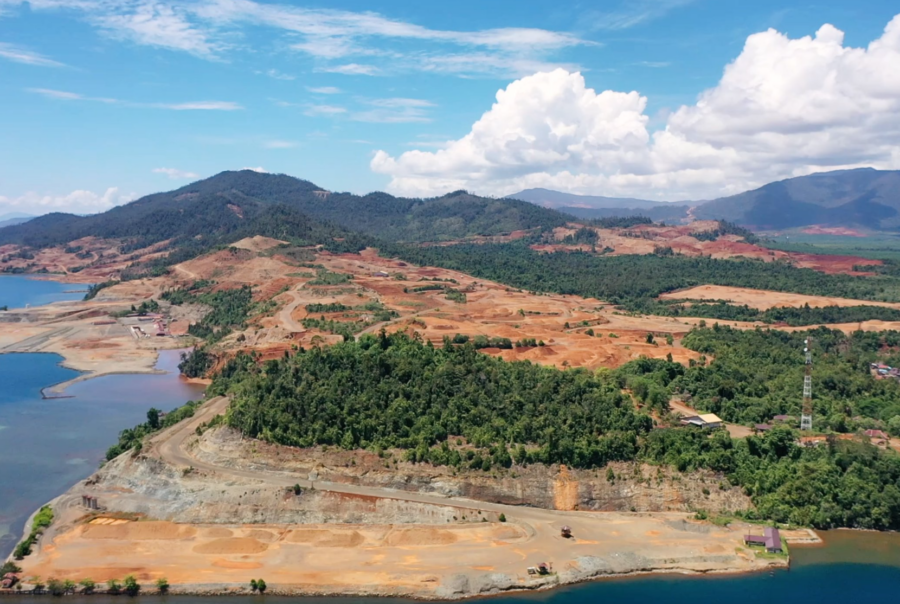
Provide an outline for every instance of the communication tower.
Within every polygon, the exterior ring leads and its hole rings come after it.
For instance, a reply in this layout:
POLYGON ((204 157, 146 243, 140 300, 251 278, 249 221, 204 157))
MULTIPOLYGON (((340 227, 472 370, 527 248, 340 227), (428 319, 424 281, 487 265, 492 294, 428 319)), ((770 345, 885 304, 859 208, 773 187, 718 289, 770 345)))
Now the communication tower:
POLYGON ((806 431, 812 431, 812 413, 813 409, 812 402, 812 390, 811 373, 812 369, 811 338, 804 339, 805 366, 805 370, 803 388, 803 398, 800 429, 806 431))

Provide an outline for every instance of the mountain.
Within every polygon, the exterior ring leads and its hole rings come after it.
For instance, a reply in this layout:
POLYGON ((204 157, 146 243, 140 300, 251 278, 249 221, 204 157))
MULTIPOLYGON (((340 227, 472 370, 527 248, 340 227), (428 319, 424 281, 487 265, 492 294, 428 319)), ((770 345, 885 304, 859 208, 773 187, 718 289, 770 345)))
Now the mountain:
POLYGON ((722 219, 758 230, 774 230, 815 225, 865 228, 879 230, 895 230, 900 228, 900 171, 882 171, 869 168, 818 173, 771 183, 751 191, 707 202, 695 208, 692 214, 699 219, 722 219))
POLYGON ((550 228, 565 224, 570 218, 558 212, 522 201, 484 198, 457 191, 438 198, 424 200, 399 198, 383 193, 373 193, 363 196, 325 191, 313 183, 284 175, 243 170, 225 172, 169 192, 153 194, 102 213, 88 216, 54 213, 0 231, 0 245, 8 243, 39 247, 63 244, 87 236, 131 240, 131 250, 168 239, 183 244, 200 241, 209 244, 229 243, 244 236, 257 234, 293 239, 333 231, 335 227, 395 241, 428 241, 456 239, 472 235, 491 235, 539 227, 550 228), (294 233, 290 229, 301 226, 301 232, 294 233))
POLYGON ((610 197, 573 194, 541 188, 533 188, 524 190, 506 197, 508 199, 515 199, 527 201, 546 207, 558 209, 566 208, 605 209, 618 209, 622 208, 639 209, 648 209, 674 205, 696 205, 696 202, 670 202, 639 199, 610 197))
POLYGON ((679 221, 687 218, 690 207, 698 202, 668 202, 629 198, 619 198, 573 194, 540 188, 532 188, 507 196, 507 199, 517 199, 527 201, 545 207, 552 208, 577 218, 588 219, 639 215, 648 217, 655 221, 679 221))
POLYGON ((12 226, 26 222, 35 216, 26 214, 21 213, 7 213, 3 214, 0 214, 0 229, 8 226, 12 226))

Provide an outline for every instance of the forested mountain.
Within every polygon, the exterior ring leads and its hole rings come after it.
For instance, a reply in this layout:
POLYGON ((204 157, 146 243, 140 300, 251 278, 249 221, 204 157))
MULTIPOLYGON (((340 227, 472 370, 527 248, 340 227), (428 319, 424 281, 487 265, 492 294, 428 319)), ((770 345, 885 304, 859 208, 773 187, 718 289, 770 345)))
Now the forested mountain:
POLYGON ((867 168, 819 173, 771 183, 755 190, 708 202, 694 209, 694 216, 699 219, 723 219, 760 230, 777 229, 815 225, 850 227, 854 226, 875 229, 900 229, 900 171, 881 171, 867 168))
POLYGON ((754 190, 705 202, 690 201, 662 202, 638 199, 577 195, 544 189, 529 189, 509 196, 561 211, 574 216, 588 219, 615 216, 638 215, 649 217, 656 221, 679 221, 687 218, 725 220, 758 230, 783 229, 816 225, 864 228, 878 230, 900 230, 900 171, 886 171, 864 168, 818 173, 771 183, 754 190))
MULTIPOLYGON (((386 239, 410 241, 447 240, 474 235, 490 235, 537 227, 552 228, 566 223, 568 216, 526 202, 483 198, 459 191, 434 199, 403 199, 380 192, 359 196, 348 193, 327 193, 313 183, 288 176, 242 171, 221 173, 170 192, 153 194, 103 213, 84 217, 55 213, 0 231, 0 244, 13 243, 37 247, 62 244, 85 236, 134 239, 134 248, 168 239, 184 240, 197 237, 221 241, 254 234, 278 236, 279 228, 272 218, 273 206, 283 215, 290 215, 293 222, 308 220, 329 222, 345 228, 386 239), (264 223, 267 230, 259 230, 264 223)), ((300 232, 293 237, 305 237, 300 232)))

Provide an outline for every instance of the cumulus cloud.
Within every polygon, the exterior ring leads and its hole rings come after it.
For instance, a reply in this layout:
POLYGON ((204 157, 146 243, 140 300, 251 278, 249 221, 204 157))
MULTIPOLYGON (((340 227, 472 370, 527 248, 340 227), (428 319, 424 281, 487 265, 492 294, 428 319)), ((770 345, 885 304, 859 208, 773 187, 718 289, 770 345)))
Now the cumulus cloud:
POLYGON ((65 212, 83 214, 102 212, 114 206, 129 202, 136 198, 136 194, 122 194, 117 187, 111 187, 101 194, 85 190, 77 190, 65 195, 48 195, 30 192, 18 197, 8 197, 0 195, 0 213, 14 211, 37 215, 53 212, 65 212))
POLYGON ((260 173, 269 173, 267 172, 269 171, 262 167, 244 167, 240 169, 243 170, 249 170, 260 173))
POLYGON ((497 93, 495 104, 474 125, 467 135, 434 152, 412 150, 395 157, 378 150, 370 164, 374 171, 391 176, 390 189, 400 194, 429 195, 463 187, 497 195, 537 186, 594 194, 633 195, 667 199, 702 198, 734 193, 777 179, 823 170, 862 166, 900 169, 900 14, 888 24, 882 36, 864 48, 844 47, 842 31, 824 24, 815 35, 792 39, 772 29, 750 36, 738 58, 726 67, 718 85, 702 93, 695 104, 682 106, 668 116, 663 130, 649 132, 645 98, 636 92, 596 91, 586 86, 583 75, 558 69, 521 78, 497 93))
POLYGON ((152 170, 155 173, 163 174, 174 180, 188 179, 195 178, 199 178, 198 174, 193 172, 180 170, 175 168, 156 168, 152 170))

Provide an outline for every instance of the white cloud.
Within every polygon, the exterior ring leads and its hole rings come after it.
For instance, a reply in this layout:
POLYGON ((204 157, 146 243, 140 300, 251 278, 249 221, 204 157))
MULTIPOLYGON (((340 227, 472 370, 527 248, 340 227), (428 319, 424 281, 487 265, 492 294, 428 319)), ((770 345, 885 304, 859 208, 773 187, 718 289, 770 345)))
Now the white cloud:
POLYGON ((199 178, 198 174, 193 172, 180 170, 175 168, 156 168, 152 170, 154 173, 165 174, 169 178, 174 180, 185 179, 199 178))
MULTIPOLYGON (((368 12, 303 7, 282 3, 247 0, 30 0, 3 0, 10 5, 29 4, 32 10, 67 10, 81 15, 108 37, 144 45, 189 53, 205 59, 220 59, 230 52, 253 51, 247 29, 265 28, 286 47, 311 57, 320 71, 358 75, 372 75, 391 71, 440 70, 441 64, 450 66, 449 74, 492 74, 504 64, 516 71, 503 71, 503 76, 522 75, 521 64, 546 62, 548 56, 561 49, 594 44, 573 34, 537 28, 501 28, 467 31, 434 29, 368 12), (489 62, 458 62, 453 56, 475 52, 491 57, 489 62), (423 53, 428 55, 429 62, 418 60, 423 53), (357 57, 367 57, 363 63, 357 57)), ((679 0, 654 0, 658 2, 675 2, 679 0)))
POLYGON ((317 105, 310 105, 304 110, 304 114, 311 117, 326 116, 333 116, 343 114, 347 112, 347 109, 343 107, 323 104, 317 105))
POLYGON ((278 140, 272 140, 264 142, 263 146, 268 149, 284 149, 297 147, 298 143, 292 141, 278 140))
POLYGON ((281 72, 276 69, 270 69, 264 72, 256 72, 259 73, 263 73, 269 77, 273 79, 281 80, 286 81, 292 81, 296 79, 296 76, 291 75, 287 74, 281 72))
POLYGON ((37 53, 13 44, 5 43, 0 42, 0 57, 15 62, 30 65, 48 67, 63 67, 64 64, 41 55, 37 53))
MULTIPOLYGON (((187 10, 176 5, 148 0, 136 2, 104 2, 98 3, 101 7, 97 14, 92 11, 92 20, 96 23, 112 37, 127 39, 140 44, 184 51, 203 57, 211 57, 224 48, 223 44, 210 41, 210 32, 191 23, 187 10)), ((31 2, 33 6, 40 3, 31 2)))
POLYGON ((321 72, 342 74, 345 75, 362 75, 371 76, 376 75, 380 70, 374 66, 354 63, 348 63, 350 64, 345 64, 318 68, 317 71, 321 72))
POLYGON ((607 12, 591 12, 586 18, 595 29, 608 30, 621 30, 630 28, 663 16, 672 10, 695 2, 695 0, 627 0, 619 10, 607 12))
POLYGON ((28 88, 27 91, 56 100, 99 102, 109 104, 118 104, 126 107, 139 108, 153 108, 179 111, 192 110, 236 111, 244 108, 238 103, 226 101, 200 101, 176 103, 149 103, 125 101, 119 99, 103 97, 93 97, 67 91, 41 88, 28 88))
POLYGON ((244 109, 240 104, 234 102, 220 101, 199 101, 195 102, 173 103, 170 104, 164 103, 158 103, 146 105, 152 107, 180 111, 201 110, 224 111, 233 111, 244 109))
POLYGON ((900 14, 887 25, 884 35, 865 48, 844 47, 842 32, 825 24, 815 35, 793 40, 773 29, 749 37, 739 57, 726 68, 718 85, 702 93, 695 104, 683 106, 666 117, 664 129, 650 134, 645 99, 638 92, 595 91, 587 87, 581 74, 560 70, 523 77, 497 93, 496 103, 474 124, 469 134, 434 152, 412 150, 395 157, 378 150, 371 163, 372 170, 391 176, 390 190, 403 194, 429 195, 463 187, 499 195, 537 186, 587 193, 673 199, 714 197, 755 187, 770 181, 814 171, 859 166, 900 169, 900 14))
POLYGON ((339 88, 330 86, 316 87, 309 87, 309 86, 305 88, 310 92, 317 94, 339 94, 343 91, 339 88))
POLYGON ((364 104, 371 106, 373 109, 357 112, 351 116, 354 121, 378 123, 402 123, 425 122, 432 121, 425 112, 430 108, 436 106, 432 102, 420 99, 394 97, 388 98, 364 100, 364 104))
POLYGON ((65 212, 83 214, 102 212, 114 206, 129 202, 136 198, 136 194, 122 194, 117 187, 111 187, 101 194, 85 190, 77 190, 65 195, 52 195, 29 192, 21 196, 12 198, 0 195, 0 208, 3 212, 14 210, 36 215, 44 214, 50 212, 65 212))
POLYGON ((268 172, 265 168, 261 167, 244 167, 240 169, 243 170, 249 170, 260 173, 268 173, 268 172))

